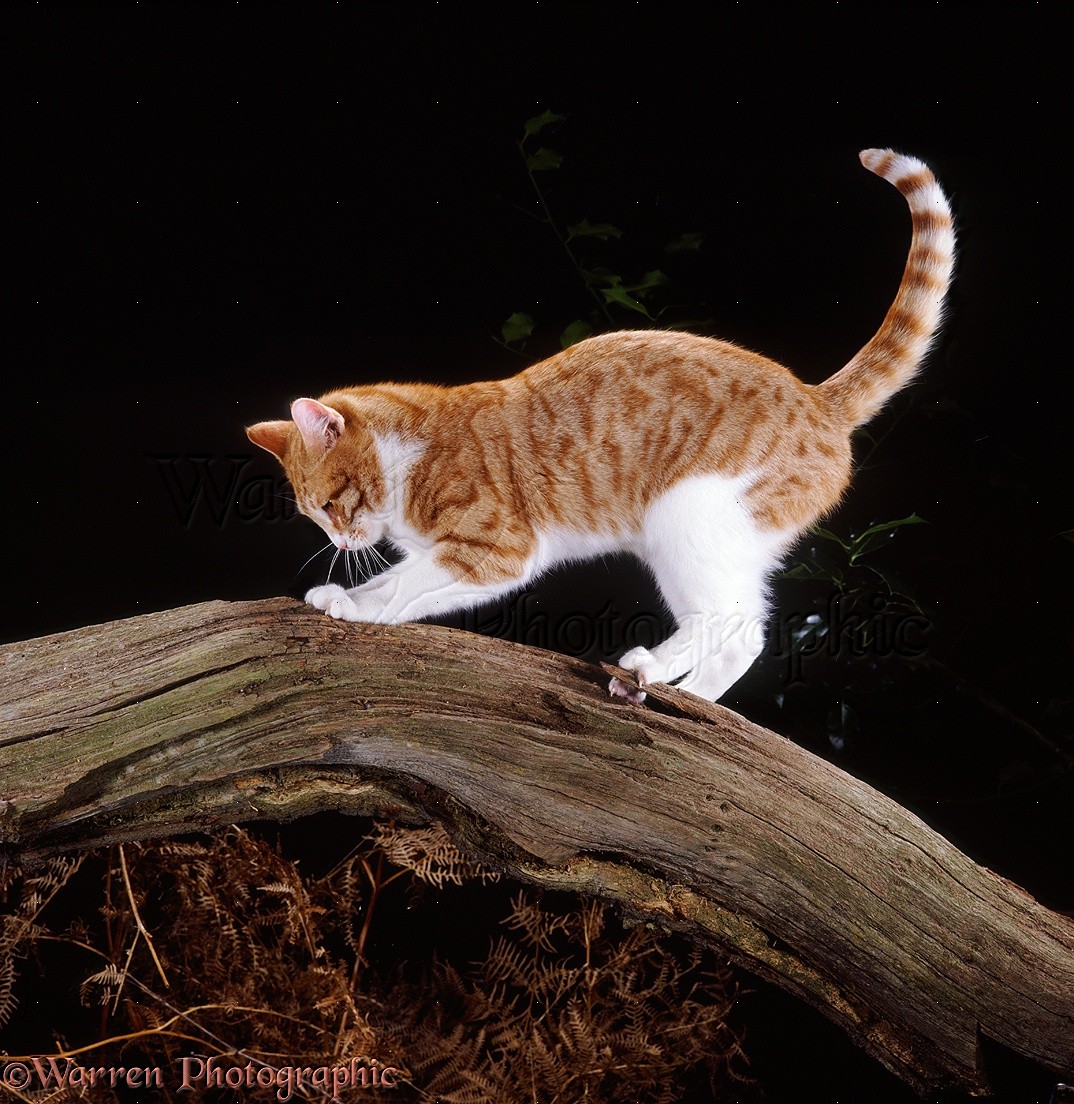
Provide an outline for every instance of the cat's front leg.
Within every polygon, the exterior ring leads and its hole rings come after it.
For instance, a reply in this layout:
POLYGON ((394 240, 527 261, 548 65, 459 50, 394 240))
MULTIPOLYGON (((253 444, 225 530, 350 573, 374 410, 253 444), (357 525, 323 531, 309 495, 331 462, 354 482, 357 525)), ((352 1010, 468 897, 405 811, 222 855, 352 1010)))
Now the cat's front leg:
POLYGON ((383 622, 387 603, 385 598, 376 596, 381 584, 382 574, 356 588, 346 589, 337 584, 327 584, 310 589, 304 597, 307 603, 337 619, 354 622, 383 622))
POLYGON ((305 595, 305 602, 322 611, 326 611, 331 603, 340 596, 346 596, 348 592, 341 586, 337 584, 327 584, 315 587, 307 591, 305 595))
POLYGON ((331 616, 342 620, 394 624, 447 614, 491 601, 515 589, 525 581, 525 575, 488 583, 458 578, 439 561, 433 549, 413 556, 393 566, 355 590, 347 591, 335 585, 314 588, 307 593, 306 600, 331 616))

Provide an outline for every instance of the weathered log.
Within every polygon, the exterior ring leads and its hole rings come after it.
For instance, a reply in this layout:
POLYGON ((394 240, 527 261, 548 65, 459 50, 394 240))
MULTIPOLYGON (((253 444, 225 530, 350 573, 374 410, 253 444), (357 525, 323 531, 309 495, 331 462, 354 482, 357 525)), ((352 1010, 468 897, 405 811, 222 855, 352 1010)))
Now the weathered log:
POLYGON ((978 1047, 980 1034, 1061 1075, 1074 1051, 1074 923, 973 862, 907 810, 841 770, 729 711, 670 689, 655 690, 642 708, 608 698, 605 673, 569 658, 436 626, 383 627, 338 623, 287 599, 248 603, 207 603, 0 647, 0 850, 25 865, 52 853, 259 818, 285 819, 329 809, 418 821, 438 817, 465 851, 531 883, 614 899, 632 913, 716 946, 735 962, 817 1006, 887 1067, 925 1093, 949 1086, 978 1094, 989 1090, 978 1047))

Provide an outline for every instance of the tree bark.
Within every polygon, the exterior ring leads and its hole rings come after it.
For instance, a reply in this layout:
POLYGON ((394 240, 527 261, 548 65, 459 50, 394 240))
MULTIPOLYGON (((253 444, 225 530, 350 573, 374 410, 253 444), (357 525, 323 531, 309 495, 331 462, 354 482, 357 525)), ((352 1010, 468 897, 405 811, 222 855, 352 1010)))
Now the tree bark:
POLYGON ((0 850, 24 865, 53 853, 258 818, 285 819, 329 809, 415 821, 440 818, 463 850, 528 882, 612 899, 637 916, 707 942, 747 969, 816 1005, 879 1061, 924 1093, 947 1087, 988 1093, 978 1042, 982 1035, 1061 1075, 1068 1071, 1074 1049, 1074 922, 1045 908, 1021 889, 973 862, 904 808, 823 760, 719 706, 670 689, 656 689, 642 708, 608 698, 605 673, 570 658, 432 625, 388 627, 339 623, 287 599, 247 603, 212 602, 0 647, 0 850))

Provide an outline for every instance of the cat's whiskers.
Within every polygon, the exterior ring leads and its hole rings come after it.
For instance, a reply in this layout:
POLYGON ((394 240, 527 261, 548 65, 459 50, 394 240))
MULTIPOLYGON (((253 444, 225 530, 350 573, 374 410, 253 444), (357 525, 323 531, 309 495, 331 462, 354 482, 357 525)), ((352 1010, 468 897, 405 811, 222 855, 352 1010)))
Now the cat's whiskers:
MULTIPOLYGON (((349 606, 327 587, 329 615, 390 624, 469 608, 475 599, 499 600, 526 584, 540 568, 627 551, 642 559, 665 602, 659 618, 671 632, 659 644, 633 646, 619 661, 631 679, 611 681, 610 692, 640 704, 646 683, 669 683, 712 700, 722 697, 764 650, 769 580, 793 542, 841 501, 854 467, 851 435, 917 374, 942 318, 942 302, 953 271, 955 237, 950 205, 928 168, 911 156, 866 149, 861 163, 901 191, 911 212, 911 242, 898 292, 878 330, 845 365, 819 384, 808 385, 773 361, 725 342, 679 331, 629 330, 590 337, 508 379, 448 387, 425 384, 359 386, 293 402, 291 421, 265 421, 247 429, 251 441, 275 455, 321 525, 344 547, 347 578, 391 567, 380 584, 362 585, 349 606), (391 566, 368 537, 391 532, 403 559, 391 566)), ((325 588, 312 588, 311 604, 324 609, 325 588)))
POLYGON ((369 545, 368 550, 371 557, 373 570, 375 570, 379 562, 380 569, 388 569, 391 565, 384 555, 379 551, 375 545, 369 545))
POLYGON ((360 559, 360 565, 366 582, 376 574, 375 566, 370 557, 371 546, 363 546, 355 552, 355 557, 356 563, 360 559))
POLYGON ((334 548, 334 551, 329 566, 326 582, 330 582, 335 565, 341 550, 333 545, 329 545, 334 548))
MULTIPOLYGON (((335 547, 329 542, 310 556, 301 566, 296 573, 295 577, 297 578, 311 562, 330 548, 335 547)), ((329 577, 331 573, 331 563, 329 569, 329 577)))

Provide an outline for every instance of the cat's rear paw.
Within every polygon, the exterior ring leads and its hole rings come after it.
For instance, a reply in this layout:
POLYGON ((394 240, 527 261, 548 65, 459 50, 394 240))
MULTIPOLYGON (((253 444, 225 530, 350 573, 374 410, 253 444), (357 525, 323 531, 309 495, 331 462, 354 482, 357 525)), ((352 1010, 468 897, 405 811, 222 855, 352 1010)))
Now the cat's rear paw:
POLYGON ((328 611, 330 604, 341 596, 346 597, 344 588, 336 584, 327 584, 310 589, 305 596, 305 601, 319 610, 328 611))
POLYGON ((643 688, 650 683, 665 681, 666 675, 663 666, 649 650, 643 647, 635 647, 622 656, 617 664, 626 670, 634 672, 637 683, 636 687, 618 678, 612 678, 609 684, 609 694, 620 697, 638 705, 645 700, 647 695, 643 688))
POLYGON ((647 696, 646 692, 614 676, 610 681, 608 689, 611 696, 620 697, 634 704, 640 704, 644 702, 647 696))

